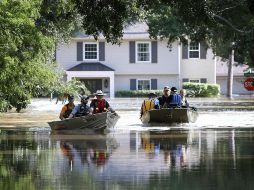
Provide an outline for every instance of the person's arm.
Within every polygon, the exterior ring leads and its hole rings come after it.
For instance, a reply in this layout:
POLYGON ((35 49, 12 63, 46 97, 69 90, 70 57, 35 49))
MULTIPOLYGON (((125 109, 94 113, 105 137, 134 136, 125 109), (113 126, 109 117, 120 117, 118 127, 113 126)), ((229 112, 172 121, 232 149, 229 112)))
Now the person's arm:
POLYGON ((112 107, 111 108, 109 104, 105 99, 105 108, 111 112, 114 113, 115 112, 113 108, 112 107))
POLYGON ((71 119, 69 118, 73 118, 78 111, 79 107, 79 105, 78 105, 76 106, 75 106, 68 118, 71 119))
POLYGON ((90 104, 90 108, 92 115, 94 113, 95 105, 95 101, 93 99, 90 104))
POLYGON ((64 118, 65 120, 64 115, 67 110, 67 106, 65 105, 64 105, 61 110, 59 117, 59 119, 64 120, 64 118))

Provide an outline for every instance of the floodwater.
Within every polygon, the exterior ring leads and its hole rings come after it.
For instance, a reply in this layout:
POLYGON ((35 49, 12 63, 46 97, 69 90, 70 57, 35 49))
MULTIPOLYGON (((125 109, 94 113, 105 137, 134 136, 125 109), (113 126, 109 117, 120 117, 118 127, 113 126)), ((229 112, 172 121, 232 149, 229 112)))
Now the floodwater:
POLYGON ((38 189, 48 190, 53 189, 65 190, 70 189, 102 190, 135 189, 153 190, 160 189, 186 189, 190 190, 219 189, 242 190, 254 189, 254 97, 237 97, 233 100, 221 99, 190 99, 191 104, 199 108, 199 118, 195 124, 180 124, 172 126, 157 126, 149 127, 143 126, 139 120, 139 107, 142 99, 120 99, 110 100, 111 104, 121 116, 115 128, 106 134, 101 133, 85 134, 81 132, 52 132, 46 122, 57 119, 59 111, 63 105, 57 105, 45 99, 35 99, 27 110, 21 113, 8 113, 0 115, 0 190, 19 189, 27 190, 38 189))

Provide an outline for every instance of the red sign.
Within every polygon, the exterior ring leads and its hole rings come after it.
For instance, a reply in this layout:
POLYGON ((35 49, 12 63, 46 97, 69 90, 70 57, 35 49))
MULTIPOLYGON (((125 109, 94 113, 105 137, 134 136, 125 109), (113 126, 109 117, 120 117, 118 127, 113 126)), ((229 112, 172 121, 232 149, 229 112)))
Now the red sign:
POLYGON ((249 91, 254 91, 254 78, 247 78, 244 82, 244 87, 249 91))

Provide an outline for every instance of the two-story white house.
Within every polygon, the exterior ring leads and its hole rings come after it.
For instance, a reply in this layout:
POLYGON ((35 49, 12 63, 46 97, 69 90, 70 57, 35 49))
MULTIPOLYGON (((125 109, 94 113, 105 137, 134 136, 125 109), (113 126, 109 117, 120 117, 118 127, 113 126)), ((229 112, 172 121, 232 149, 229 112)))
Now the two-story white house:
POLYGON ((60 68, 66 72, 67 80, 74 78, 78 79, 84 82, 91 92, 95 92, 99 88, 114 98, 115 91, 124 90, 150 90, 163 89, 164 86, 175 86, 180 89, 183 82, 187 82, 216 83, 216 65, 213 53, 204 43, 191 43, 184 45, 177 41, 173 43, 171 48, 168 48, 167 40, 154 40, 149 38, 148 27, 145 23, 137 23, 136 25, 132 25, 124 30, 124 34, 120 45, 114 45, 106 42, 102 35, 97 42, 93 37, 81 33, 77 33, 68 44, 62 44, 58 46, 56 53, 56 60, 60 68))

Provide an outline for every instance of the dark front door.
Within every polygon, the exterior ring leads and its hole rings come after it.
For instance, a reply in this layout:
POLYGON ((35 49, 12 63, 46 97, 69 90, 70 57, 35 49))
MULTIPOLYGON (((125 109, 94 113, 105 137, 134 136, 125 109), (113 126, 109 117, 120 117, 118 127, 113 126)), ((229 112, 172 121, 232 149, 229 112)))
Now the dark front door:
POLYGON ((98 90, 102 90, 102 79, 81 79, 81 80, 92 94, 96 92, 98 90))

